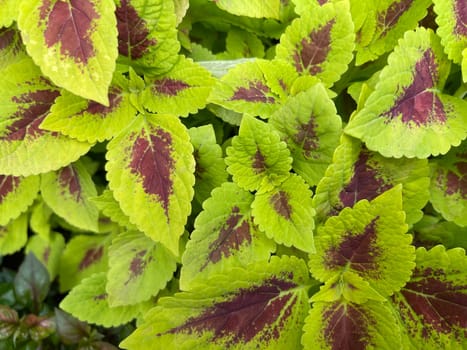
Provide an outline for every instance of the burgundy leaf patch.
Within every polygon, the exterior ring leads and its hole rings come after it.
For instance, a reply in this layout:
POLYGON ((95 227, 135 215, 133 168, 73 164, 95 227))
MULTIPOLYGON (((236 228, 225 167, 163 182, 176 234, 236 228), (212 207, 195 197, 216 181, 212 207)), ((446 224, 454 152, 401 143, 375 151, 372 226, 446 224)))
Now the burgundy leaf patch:
POLYGON ((96 11, 92 2, 88 0, 70 0, 66 1, 60 0, 56 1, 51 9, 51 0, 45 0, 40 10, 40 19, 46 22, 46 29, 44 35, 46 46, 51 47, 58 44, 62 55, 71 57, 78 63, 86 64, 90 58, 95 55, 92 41, 90 36, 93 28, 93 22, 100 17, 96 11))
POLYGON ((210 331, 214 333, 213 340, 228 338, 230 345, 250 342, 259 332, 264 332, 262 341, 266 341, 279 338, 281 331, 280 327, 285 322, 276 323, 278 319, 285 319, 292 314, 292 310, 296 302, 293 293, 283 293, 296 287, 295 283, 274 278, 270 278, 261 285, 246 289, 241 289, 228 301, 216 303, 200 315, 189 319, 184 324, 169 331, 169 333, 186 333, 190 334, 210 331))
POLYGON ((321 27, 311 32, 308 38, 301 39, 301 48, 297 48, 293 57, 295 63, 295 67, 298 72, 308 71, 311 75, 315 75, 321 72, 322 70, 321 64, 326 61, 327 56, 331 48, 331 30, 335 22, 334 18, 321 27))
POLYGON ((460 176, 452 171, 448 171, 446 178, 447 179, 446 184, 446 194, 451 195, 458 193, 460 194, 462 199, 467 199, 467 162, 459 162, 454 164, 459 172, 460 176))
POLYGON ((290 205, 289 200, 289 196, 286 192, 282 191, 279 191, 271 197, 270 201, 273 207, 278 214, 288 220, 290 220, 292 213, 292 208, 290 205))
POLYGON ((109 92, 108 96, 109 100, 109 107, 105 106, 94 101, 90 101, 86 109, 79 114, 88 113, 98 116, 104 117, 116 109, 122 100, 121 90, 114 87, 112 87, 109 92))
POLYGON ((104 252, 104 247, 102 246, 98 246, 100 247, 92 248, 88 249, 85 254, 78 267, 79 270, 81 271, 87 268, 93 264, 99 261, 102 257, 104 252))
POLYGON ((149 195, 153 195, 157 197, 161 203, 168 218, 168 212, 170 201, 170 196, 173 192, 173 183, 171 177, 174 171, 174 160, 172 156, 172 139, 171 134, 160 129, 156 129, 152 134, 146 135, 143 129, 142 135, 136 138, 132 150, 130 167, 132 173, 142 178, 142 184, 144 189, 149 195))
POLYGON ((11 28, 0 28, 0 50, 2 50, 8 47, 14 42, 15 38, 15 30, 11 28))
POLYGON ((261 81, 250 81, 248 88, 244 87, 238 88, 233 95, 230 100, 244 100, 250 102, 275 103, 275 99, 272 97, 266 95, 271 92, 270 88, 262 83, 261 81))
POLYGON ((153 259, 148 259, 148 261, 144 260, 144 256, 146 255, 147 251, 148 250, 143 250, 138 252, 132 260, 130 264, 130 276, 129 280, 124 283, 127 284, 131 281, 130 280, 142 274, 148 262, 149 262, 153 259))
POLYGON ((265 157, 264 156, 261 152, 259 148, 257 148, 257 150, 255 154, 252 158, 253 164, 252 162, 252 166, 256 174, 259 174, 265 172, 267 168, 265 161, 265 157))
POLYGON ((455 0, 454 3, 455 10, 454 10, 456 17, 456 23, 455 30, 456 34, 460 35, 461 36, 467 36, 467 2, 464 0, 455 0))
POLYGON ((414 80, 409 87, 405 88, 403 93, 399 97, 392 108, 382 116, 389 118, 388 121, 402 115, 402 122, 406 123, 413 122, 416 126, 427 125, 434 122, 442 124, 446 122, 446 115, 442 103, 436 94, 429 90, 434 87, 438 79, 438 71, 433 52, 430 48, 424 52, 422 58, 415 64, 414 80))
POLYGON ((15 188, 19 185, 20 179, 19 177, 0 175, 0 204, 7 195, 15 190, 15 188))
POLYGON ((134 7, 131 5, 129 0, 120 0, 120 6, 117 6, 116 11, 118 34, 118 45, 119 53, 134 60, 138 59, 144 56, 150 46, 153 46, 157 44, 156 40, 152 38, 148 38, 149 32, 146 21, 140 17, 134 7))
POLYGON ((306 124, 299 124, 297 127, 297 132, 295 136, 295 143, 302 145, 303 154, 306 158, 310 158, 313 151, 317 149, 319 145, 315 130, 316 126, 315 121, 313 116, 311 116, 309 122, 306 124))
POLYGON ((66 188, 69 192, 77 201, 81 200, 81 185, 77 174, 72 165, 70 165, 61 169, 58 175, 58 179, 59 183, 62 188, 66 188))
POLYGON ((378 14, 378 25, 382 28, 381 37, 384 37, 397 23, 400 17, 409 9, 413 2, 413 0, 403 0, 399 2, 393 2, 390 6, 385 12, 378 14))
POLYGON ((180 80, 176 80, 169 78, 162 78, 164 79, 156 80, 154 83, 153 89, 154 93, 159 94, 170 96, 174 96, 178 95, 179 92, 184 90, 191 87, 190 86, 190 85, 180 80))
MULTIPOLYGON (((244 242, 251 243, 252 237, 250 231, 250 225, 248 221, 244 219, 244 216, 240 213, 240 209, 236 206, 234 206, 230 215, 220 230, 219 237, 209 245, 210 254, 209 255, 209 262, 216 263, 223 257, 228 257, 232 255, 232 251, 239 249, 244 242)), ((207 262, 201 269, 202 270, 207 266, 207 262)))

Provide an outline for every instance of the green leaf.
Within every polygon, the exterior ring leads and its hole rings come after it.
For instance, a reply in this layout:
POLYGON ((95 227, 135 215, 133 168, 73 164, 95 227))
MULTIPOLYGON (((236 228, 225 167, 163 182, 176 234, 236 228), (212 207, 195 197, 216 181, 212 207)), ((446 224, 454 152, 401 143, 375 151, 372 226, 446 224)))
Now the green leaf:
POLYGON ((333 157, 333 162, 326 171, 325 175, 318 184, 313 202, 317 212, 317 221, 322 224, 330 216, 337 215, 344 207, 351 207, 360 200, 364 199, 371 200, 396 185, 402 183, 402 200, 403 208, 406 214, 406 223, 412 224, 418 221, 423 215, 422 210, 429 198, 429 179, 430 173, 427 159, 411 159, 403 158, 397 159, 385 158, 375 152, 371 152, 364 147, 359 140, 343 135, 341 139, 341 143, 337 148, 333 157))
POLYGON ((39 196, 39 198, 36 202, 31 209, 31 213, 29 225, 31 230, 43 238, 48 240, 51 232, 51 217, 53 212, 45 203, 42 199, 42 196, 39 196))
POLYGON ((89 200, 106 216, 119 225, 126 228, 130 230, 136 230, 136 226, 130 222, 129 217, 125 214, 123 212, 119 204, 115 199, 111 190, 105 189, 100 196, 94 197, 90 197, 89 200))
POLYGON ((72 0, 68 1, 54 0, 32 0, 22 2, 18 18, 18 25, 21 31, 23 39, 29 54, 40 67, 44 74, 48 77, 57 85, 68 90, 76 95, 93 100, 107 106, 109 103, 107 91, 111 81, 117 55, 117 30, 115 14, 115 5, 113 0, 72 0))
POLYGON ((122 210, 139 229, 155 241, 161 243, 177 256, 179 255, 179 238, 183 233, 187 217, 191 210, 191 201, 193 197, 193 192, 195 163, 192 153, 193 149, 186 129, 178 119, 172 115, 152 114, 141 115, 123 132, 108 144, 107 161, 106 167, 109 186, 120 205, 122 210))
POLYGON ((12 254, 18 251, 23 248, 27 241, 28 227, 27 214, 23 214, 18 217, 12 220, 5 226, 0 226, 0 255, 5 255, 12 254))
POLYGON ((416 267, 410 281, 397 293, 392 298, 392 302, 399 314, 399 321, 406 332, 405 337, 406 348, 443 349, 462 349, 466 347, 467 343, 465 335, 467 328, 466 322, 467 316, 467 285, 466 280, 467 258, 463 249, 446 250, 443 246, 439 245, 428 251, 424 248, 418 248, 416 252, 416 267))
MULTIPOLYGON (((311 254, 309 264, 313 276, 323 282, 345 273, 358 275, 369 283, 369 287, 383 296, 391 295, 405 284, 409 278, 414 266, 414 247, 410 245, 412 237, 406 233, 405 215, 402 209, 401 185, 394 188, 385 192, 370 202, 366 200, 361 200, 351 208, 344 208, 338 216, 329 218, 319 230, 315 238, 316 254, 311 254)), ((334 288, 340 288, 337 284, 334 288)))
POLYGON ((463 142, 460 147, 453 148, 445 156, 431 160, 432 170, 431 185, 430 189, 431 197, 430 201, 435 209, 448 221, 452 221, 458 225, 463 227, 467 226, 467 156, 467 143, 463 142))
POLYGON ((439 39, 432 30, 420 28, 415 31, 407 32, 388 58, 388 64, 382 71, 375 90, 366 100, 364 108, 354 115, 345 129, 346 134, 362 139, 370 150, 377 151, 386 157, 409 157, 426 158, 430 155, 444 154, 453 146, 458 145, 467 135, 467 112, 467 102, 455 97, 441 93, 449 72, 450 64, 443 52, 439 39))
POLYGON ((440 217, 426 215, 413 227, 414 235, 414 241, 417 242, 419 246, 431 247, 437 244, 442 244, 447 248, 461 247, 467 250, 467 227, 461 227, 452 222, 441 220, 440 217))
POLYGON ((239 16, 244 16, 256 18, 272 18, 279 19, 280 15, 281 0, 258 0, 253 2, 246 0, 217 0, 214 1, 219 8, 232 14, 239 16))
POLYGON ((48 173, 42 175, 41 188, 41 194, 46 204, 58 215, 64 219, 69 223, 81 229, 98 232, 98 220, 99 212, 97 207, 88 199, 97 195, 97 191, 89 173, 80 160, 57 171, 48 173))
POLYGON ((258 59, 239 64, 229 70, 227 74, 221 78, 213 89, 208 102, 214 103, 237 112, 268 118, 274 111, 278 109, 288 96, 293 83, 297 77, 295 70, 288 64, 279 60, 270 61, 268 60, 258 59))
POLYGON ((195 198, 199 203, 203 203, 210 195, 212 190, 227 181, 228 175, 223 157, 222 148, 217 144, 215 132, 212 125, 206 125, 201 127, 191 128, 188 130, 192 144, 194 148, 194 156, 196 164, 195 173, 195 198))
POLYGON ((126 349, 143 349, 152 350, 164 348, 194 349, 296 349, 300 347, 301 328, 309 307, 307 291, 309 287, 309 279, 304 261, 292 257, 273 257, 269 263, 262 262, 243 268, 235 268, 226 273, 214 277, 191 292, 178 293, 173 296, 159 299, 158 305, 146 314, 143 322, 132 335, 124 340, 119 346, 126 349))
POLYGON ((91 145, 71 139, 65 136, 40 129, 39 125, 48 114, 51 106, 59 95, 59 91, 46 79, 42 76, 38 67, 29 59, 24 59, 16 63, 13 63, 2 71, 2 84, 0 84, 0 173, 7 175, 24 176, 47 172, 65 166, 74 161, 89 150, 91 145))
POLYGON ((113 240, 109 250, 109 270, 107 276, 106 292, 108 293, 108 302, 112 307, 122 305, 136 304, 140 302, 148 300, 159 292, 173 276, 176 269, 176 261, 174 256, 165 248, 160 244, 156 243, 142 233, 135 231, 133 232, 122 232, 113 240))
POLYGON ((115 327, 129 322, 140 314, 141 310, 141 305, 120 306, 110 307, 108 300, 108 295, 105 290, 106 280, 106 273, 101 272, 84 279, 81 283, 71 290, 69 294, 61 301, 60 308, 69 313, 80 320, 106 327, 115 327))
POLYGON ((275 248, 274 243, 266 238, 258 229, 254 223, 250 207, 254 197, 248 192, 240 188, 235 183, 225 183, 220 187, 212 191, 212 196, 203 203, 203 210, 197 217, 194 224, 195 228, 191 235, 182 258, 182 267, 180 277, 180 287, 183 291, 192 289, 193 282, 197 280, 205 280, 214 273, 224 273, 234 266, 244 266, 255 261, 267 262, 275 248))
POLYGON ((132 120, 135 116, 136 110, 130 102, 130 94, 123 88, 123 83, 111 85, 108 94, 109 106, 107 107, 97 102, 88 100, 65 91, 57 98, 48 115, 40 125, 42 129, 59 132, 80 141, 92 143, 104 141, 118 135, 132 120))
POLYGON ((315 211, 312 205, 312 192, 302 178, 297 175, 291 175, 288 179, 271 191, 257 194, 252 204, 252 214, 254 221, 267 236, 277 242, 286 246, 293 246, 307 252, 315 252, 313 239, 314 219, 315 211))
POLYGON ((252 57, 263 58, 265 54, 264 46, 261 40, 253 33, 236 28, 232 28, 227 34, 226 41, 226 50, 225 54, 221 54, 223 58, 240 59, 246 57, 252 57))
POLYGON ((113 237, 112 235, 96 235, 92 236, 84 235, 79 235, 72 238, 67 244, 60 260, 59 271, 60 292, 65 292, 77 285, 83 279, 90 276, 95 273, 107 271, 108 263, 108 248, 113 237))
POLYGON ((400 331, 398 325, 387 304, 373 301, 370 301, 364 304, 356 304, 348 302, 344 300, 340 300, 332 303, 314 303, 313 307, 305 321, 304 332, 302 343, 305 349, 319 349, 326 350, 337 349, 368 350, 372 349, 385 350, 402 349, 401 344, 400 331))
POLYGON ((38 235, 33 236, 29 240, 25 250, 26 253, 32 252, 42 264, 46 267, 49 274, 50 280, 53 281, 58 273, 61 255, 65 247, 65 241, 63 236, 59 233, 54 232, 50 239, 46 240, 42 237, 38 235))
POLYGON ((180 45, 177 39, 176 20, 174 2, 169 0, 155 0, 151 1, 143 0, 116 0, 117 7, 115 13, 117 18, 119 62, 126 65, 130 65, 139 73, 147 72, 153 74, 161 74, 166 72, 171 69, 178 59, 177 54, 180 48, 180 45))
POLYGON ((225 161, 228 166, 227 170, 233 177, 234 182, 238 184, 243 189, 252 191, 257 190, 261 192, 269 191, 279 185, 289 177, 291 167, 292 159, 285 143, 281 141, 278 133, 269 125, 257 119, 245 115, 242 120, 240 127, 239 134, 233 138, 231 147, 227 148, 227 156, 225 161))
POLYGON ((352 52, 354 48, 354 28, 350 12, 349 4, 346 0, 333 3, 329 2, 321 6, 316 5, 293 21, 280 38, 280 42, 276 49, 276 57, 288 61, 300 75, 312 75, 320 79, 326 87, 331 87, 347 69, 348 65, 352 59, 352 52))
POLYGON ((187 117, 189 113, 193 114, 206 106, 207 100, 214 82, 210 74, 207 70, 190 59, 180 56, 178 61, 170 71, 162 75, 146 78, 146 89, 142 92, 142 97, 144 101, 144 106, 152 112, 173 114, 178 116, 187 117))
POLYGON ((365 63, 376 59, 383 54, 393 49, 399 39, 403 36, 405 32, 416 28, 419 21, 425 17, 427 13, 427 9, 431 4, 431 0, 403 0, 363 1, 352 0, 350 1, 353 18, 357 17, 355 28, 357 41, 356 50, 356 64, 361 65, 365 63))
POLYGON ((18 9, 16 0, 0 0, 0 8, 2 8, 2 11, 0 15, 0 28, 3 27, 10 27, 14 20, 16 20, 18 9))
POLYGON ((39 188, 39 176, 19 177, 4 175, 0 175, 0 226, 5 225, 11 220, 16 218, 29 207, 37 196, 39 188))
MULTIPOLYGON (((10 64, 26 57, 26 53, 22 44, 20 33, 15 26, 3 28, 0 24, 0 69, 4 69, 10 64)), ((16 0, 6 0, 13 4, 16 0)), ((5 5, 1 5, 2 0, 0 0, 0 8, 5 5)), ((1 21, 1 15, 0 13, 0 23, 1 21)), ((4 10, 2 7, 2 14, 4 10)))
POLYGON ((315 186, 324 174, 327 167, 331 161, 333 152, 339 142, 339 137, 342 131, 341 120, 332 101, 321 84, 316 84, 311 88, 288 99, 281 108, 276 111, 270 119, 271 125, 278 131, 290 150, 293 157, 293 169, 305 179, 310 186, 315 186))

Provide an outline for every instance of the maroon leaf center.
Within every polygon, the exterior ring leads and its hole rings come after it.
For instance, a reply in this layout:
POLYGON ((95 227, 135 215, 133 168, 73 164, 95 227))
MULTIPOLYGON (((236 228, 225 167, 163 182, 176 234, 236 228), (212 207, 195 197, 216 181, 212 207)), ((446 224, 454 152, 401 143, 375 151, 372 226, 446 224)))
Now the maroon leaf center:
POLYGON ((463 36, 463 37, 467 36, 467 2, 464 0, 455 0, 454 2, 455 10, 454 10, 456 18, 456 22, 455 31, 459 36, 463 36))
POLYGON ((382 30, 380 36, 383 37, 396 25, 399 19, 404 13, 408 11, 408 10, 412 4, 413 0, 403 0, 399 2, 393 2, 385 12, 378 14, 378 23, 382 30))
POLYGON ((276 193, 271 197, 270 202, 276 212, 281 216, 288 220, 290 220, 292 213, 292 207, 290 206, 288 193, 284 191, 280 191, 276 193))
POLYGON ((190 85, 180 80, 176 80, 169 78, 162 78, 164 79, 157 80, 154 84, 153 91, 157 92, 156 93, 165 95, 170 96, 174 96, 178 95, 179 92, 186 89, 190 87, 190 85))
POLYGON ((317 136, 315 131, 316 127, 315 120, 312 114, 308 123, 304 124, 299 124, 297 127, 297 132, 295 136, 295 142, 300 145, 301 145, 303 150, 303 155, 307 158, 311 158, 312 152, 318 148, 318 141, 317 136))
POLYGON ((13 192, 20 182, 20 178, 12 176, 0 175, 0 205, 4 199, 9 193, 13 192))
POLYGON ((265 96, 271 92, 269 87, 265 85, 260 81, 250 81, 248 87, 241 87, 237 89, 233 95, 230 100, 245 100, 251 102, 275 103, 275 99, 272 97, 265 96))
POLYGON ((80 271, 81 271, 87 268, 91 265, 97 262, 102 258, 104 250, 103 246, 98 246, 100 247, 92 248, 88 249, 85 254, 78 267, 80 271))
MULTIPOLYGON (((58 175, 58 179, 60 186, 68 191, 77 201, 81 200, 81 186, 78 175, 72 165, 70 165, 60 170, 58 175)), ((65 190, 61 193, 65 195, 65 190)))

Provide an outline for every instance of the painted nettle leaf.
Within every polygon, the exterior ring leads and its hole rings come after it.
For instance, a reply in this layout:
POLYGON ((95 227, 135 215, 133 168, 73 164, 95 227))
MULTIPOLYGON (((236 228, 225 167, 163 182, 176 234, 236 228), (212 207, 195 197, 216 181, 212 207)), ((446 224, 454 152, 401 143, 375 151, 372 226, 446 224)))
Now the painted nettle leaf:
POLYGON ((332 101, 321 84, 317 84, 309 89, 287 99, 283 106, 272 115, 268 122, 280 133, 282 140, 286 142, 293 158, 292 168, 306 180, 310 186, 316 185, 322 177, 327 167, 331 162, 334 150, 338 144, 342 130, 340 118, 332 101))
POLYGON ((352 52, 354 48, 354 26, 352 20, 348 1, 341 1, 337 2, 329 2, 321 6, 317 4, 313 6, 300 17, 294 20, 281 37, 276 50, 276 57, 288 61, 300 75, 310 75, 318 77, 326 87, 331 87, 347 69, 348 65, 352 59, 352 52))
POLYGON ((262 121, 249 116, 245 115, 242 120, 240 127, 239 134, 233 138, 231 147, 227 148, 227 156, 225 160, 228 172, 233 176, 233 181, 246 190, 262 192, 269 191, 283 182, 289 177, 291 168, 292 158, 285 142, 281 141, 278 133, 268 124, 262 121))
POLYGON ((227 272, 214 276, 203 284, 198 285, 196 290, 178 293, 173 296, 159 299, 157 306, 148 312, 144 317, 143 323, 120 346, 125 349, 210 349, 299 349, 303 322, 309 310, 308 295, 307 291, 311 284, 304 261, 297 258, 285 256, 281 258, 273 257, 269 263, 262 262, 251 265, 245 268, 233 268, 227 272))
POLYGON ((432 172, 430 192, 431 196, 430 200, 434 208, 448 221, 452 221, 458 225, 463 227, 467 227, 467 142, 463 142, 460 147, 452 148, 445 156, 434 158, 430 161, 432 166, 432 172))
POLYGON ((40 124, 48 114, 55 100, 60 94, 59 90, 43 77, 40 70, 28 57, 16 63, 12 63, 2 71, 2 84, 0 84, 0 173, 6 175, 27 176, 46 172, 60 168, 76 160, 82 155, 89 151, 91 144, 80 142, 57 133, 45 131, 40 128, 40 124))
POLYGON ((179 239, 183 232, 187 217, 191 210, 191 201, 193 197, 193 192, 195 164, 193 154, 193 148, 187 131, 179 119, 171 114, 139 114, 136 119, 118 136, 108 143, 107 161, 106 167, 109 186, 120 205, 122 210, 139 229, 155 241, 164 244, 175 256, 179 256, 179 239))
POLYGON ((408 31, 388 58, 388 64, 382 71, 375 89, 367 99, 362 110, 355 114, 345 129, 346 134, 362 139, 370 150, 377 151, 386 157, 410 157, 425 158, 429 156, 447 153, 451 146, 457 146, 467 135, 467 102, 459 98, 443 93, 443 88, 449 72, 450 63, 446 58, 439 39, 431 29, 420 28, 414 31, 408 31))
POLYGON ((136 226, 130 222, 129 218, 122 210, 119 204, 114 197, 112 191, 106 188, 99 196, 95 197, 89 197, 89 200, 107 217, 120 226, 125 228, 129 230, 137 230, 136 226))
POLYGON ((118 54, 117 45, 117 25, 114 13, 115 5, 113 0, 33 0, 21 2, 18 19, 18 24, 28 53, 41 68, 42 72, 57 85, 66 89, 75 94, 108 106, 109 102, 107 92, 115 67, 115 62, 118 54))
POLYGON ((51 280, 53 280, 58 274, 61 255, 65 247, 65 239, 59 232, 55 232, 50 235, 49 239, 45 239, 38 235, 33 236, 29 238, 25 251, 27 252, 33 252, 37 259, 42 262, 47 269, 51 280))
POLYGON ((391 299, 392 304, 402 326, 403 334, 403 344, 405 349, 464 349, 467 345, 467 280, 466 276, 467 266, 467 258, 463 249, 457 248, 446 250, 444 246, 438 245, 427 251, 424 247, 416 249, 416 266, 409 282, 398 292, 393 295, 391 299))
POLYGON ((182 267, 180 277, 180 286, 182 290, 191 290, 194 281, 205 280, 214 273, 223 273, 236 266, 243 267, 255 261, 267 262, 275 248, 274 242, 270 240, 258 229, 253 220, 251 205, 254 199, 254 195, 242 189, 232 182, 227 182, 213 191, 211 197, 203 203, 203 211, 196 217, 195 226, 182 257, 182 267), (231 198, 227 202, 225 198, 231 198))
POLYGON ((317 211, 317 223, 324 223, 328 217, 336 215, 345 207, 352 207, 362 199, 371 200, 398 184, 402 184, 402 203, 406 216, 406 223, 412 224, 420 220, 423 214, 422 209, 426 204, 430 196, 429 192, 430 172, 427 159, 410 159, 406 158, 396 159, 383 157, 378 153, 367 150, 360 141, 344 134, 341 138, 341 143, 336 149, 333 157, 333 161, 320 181, 316 189, 316 194, 313 199, 313 204, 317 211))
POLYGON ((0 70, 6 67, 13 62, 21 59, 22 58, 26 57, 26 54, 22 44, 20 33, 14 26, 10 27, 6 27, 2 28, 0 25, 0 70))
POLYGON ((0 7, 2 10, 0 13, 0 28, 3 27, 9 27, 12 23, 17 17, 17 13, 18 9, 16 0, 0 0, 0 7))
POLYGON ((16 218, 11 220, 5 225, 0 225, 0 255, 5 255, 12 254, 18 251, 26 245, 28 238, 28 225, 27 214, 22 214, 16 218))
POLYGON ((219 8, 232 14, 239 16, 244 16, 258 18, 269 18, 280 19, 281 0, 258 0, 253 2, 248 0, 237 0, 233 1, 229 0, 210 0, 214 1, 219 8))

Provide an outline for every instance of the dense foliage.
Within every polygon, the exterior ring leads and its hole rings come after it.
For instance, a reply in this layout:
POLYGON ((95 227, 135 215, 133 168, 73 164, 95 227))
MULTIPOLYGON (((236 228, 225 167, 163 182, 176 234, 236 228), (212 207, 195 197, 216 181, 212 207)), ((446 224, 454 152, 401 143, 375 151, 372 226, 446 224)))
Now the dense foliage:
POLYGON ((467 103, 467 0, 234 0, 0 0, 0 255, 3 261, 0 279, 0 348, 50 349, 202 349, 467 349, 467 103))

